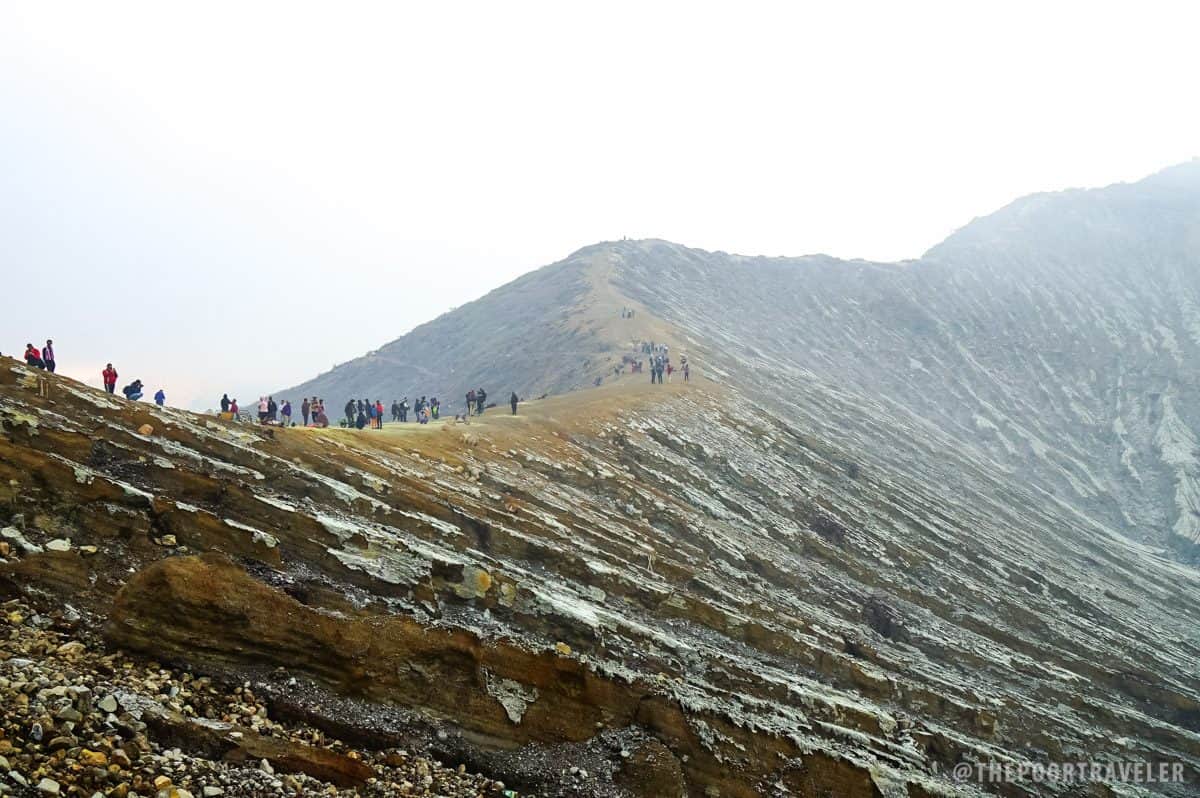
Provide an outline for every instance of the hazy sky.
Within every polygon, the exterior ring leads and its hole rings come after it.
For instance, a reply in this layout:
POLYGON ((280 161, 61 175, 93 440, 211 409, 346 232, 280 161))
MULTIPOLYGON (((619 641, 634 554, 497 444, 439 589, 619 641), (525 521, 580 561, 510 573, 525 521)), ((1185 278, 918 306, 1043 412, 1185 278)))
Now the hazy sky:
POLYGON ((666 238, 693 246, 752 254, 809 254, 890 259, 916 257, 955 228, 1028 192, 1132 180, 1200 153, 1197 17, 1184 3, 662 3, 458 2, 448 3, 6 3, 0 6, 0 244, 6 300, 0 319, 0 350, 7 354, 54 336, 61 370, 97 385, 106 360, 182 405, 212 406, 223 389, 246 401, 368 351, 450 308, 589 243, 624 236, 666 238))

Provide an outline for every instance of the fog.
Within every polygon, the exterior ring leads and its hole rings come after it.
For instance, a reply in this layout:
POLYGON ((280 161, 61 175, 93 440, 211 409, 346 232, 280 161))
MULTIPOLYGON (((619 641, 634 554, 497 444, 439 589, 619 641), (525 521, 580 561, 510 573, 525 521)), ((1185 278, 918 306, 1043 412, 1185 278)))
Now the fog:
POLYGON ((1165 4, 1140 4, 1133 19, 1118 5, 1009 3, 984 11, 961 4, 841 4, 813 9, 780 4, 604 3, 586 9, 551 3, 460 3, 433 7, 357 4, 352 9, 290 3, 206 6, 9 4, 0 9, 0 234, 7 301, 0 323, 0 352, 55 338, 60 371, 98 385, 105 361, 183 406, 212 407, 223 390, 247 400, 377 347, 423 321, 591 242, 625 236, 664 238, 703 248, 757 254, 825 254, 886 260, 916 257, 961 225, 1026 193, 1131 180, 1198 154, 1200 111, 1192 100, 1194 14, 1165 4))

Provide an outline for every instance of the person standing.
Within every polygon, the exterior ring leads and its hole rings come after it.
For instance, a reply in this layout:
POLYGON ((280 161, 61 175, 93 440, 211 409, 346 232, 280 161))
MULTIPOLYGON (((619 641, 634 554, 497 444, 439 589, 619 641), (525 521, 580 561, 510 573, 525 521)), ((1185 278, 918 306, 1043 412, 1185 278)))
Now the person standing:
POLYGON ((102 376, 106 392, 110 394, 114 394, 116 384, 118 380, 118 373, 114 368, 112 364, 108 363, 105 370, 102 372, 102 376))
POLYGON ((272 396, 268 396, 268 405, 267 409, 269 421, 277 424, 278 420, 278 406, 272 396))
POLYGON ((476 399, 476 394, 473 388, 466 393, 466 404, 467 408, 466 412, 468 417, 473 413, 474 406, 476 399))
POLYGON ((220 401, 221 413, 228 413, 230 410, 230 400, 226 392, 222 397, 220 401))
POLYGON ((310 408, 310 404, 309 400, 306 396, 302 401, 301 408, 302 420, 305 427, 309 426, 310 408))
POLYGON ((236 421, 238 420, 239 408, 235 397, 230 403, 230 407, 229 411, 232 417, 232 420, 236 421))
POLYGON ((165 404, 165 394, 164 390, 160 387, 154 396, 154 400, 157 405, 161 407, 165 404))
POLYGON ((261 396, 258 405, 258 416, 260 424, 265 424, 268 417, 268 411, 269 405, 266 397, 261 396))
POLYGON ((512 415, 516 415, 519 399, 514 390, 510 397, 510 403, 512 415))
POLYGON ((384 407, 381 399, 377 399, 375 407, 376 411, 376 429, 383 429, 384 419, 384 407))
POLYGON ((400 420, 402 423, 406 423, 409 409, 409 405, 407 397, 403 397, 399 406, 400 414, 400 420))
POLYGON ((289 428, 291 425, 292 407, 290 401, 285 399, 280 412, 282 417, 282 425, 289 428))
POLYGON ((484 411, 487 393, 481 386, 476 392, 476 414, 481 416, 484 411))
POLYGON ((44 368, 51 373, 55 372, 55 357, 52 340, 47 339, 45 347, 42 350, 42 359, 44 364, 44 368))

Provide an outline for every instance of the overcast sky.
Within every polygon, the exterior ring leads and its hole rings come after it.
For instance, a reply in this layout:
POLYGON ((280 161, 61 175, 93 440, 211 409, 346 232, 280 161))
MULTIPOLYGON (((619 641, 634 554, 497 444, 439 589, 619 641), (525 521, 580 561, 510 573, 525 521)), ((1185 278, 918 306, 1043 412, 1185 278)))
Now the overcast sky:
POLYGON ((1153 3, 838 3, 464 2, 422 4, 16 3, 0 4, 0 244, 6 300, 0 318, 0 352, 55 338, 61 370, 96 385, 106 360, 184 406, 213 406, 224 389, 247 400, 375 348, 423 321, 591 242, 624 236, 665 238, 692 246, 751 254, 828 254, 886 260, 916 257, 956 228, 1028 192, 1128 181, 1200 154, 1196 15, 1153 3))

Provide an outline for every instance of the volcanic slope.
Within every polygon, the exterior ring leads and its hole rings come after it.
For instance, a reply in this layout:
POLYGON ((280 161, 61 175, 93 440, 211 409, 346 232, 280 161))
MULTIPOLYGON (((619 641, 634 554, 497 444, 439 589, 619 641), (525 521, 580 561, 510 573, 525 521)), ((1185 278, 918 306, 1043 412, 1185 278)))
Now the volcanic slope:
MULTIPOLYGON (((0 589, 51 607, 69 601, 105 629, 108 645, 237 683, 249 681, 276 717, 296 717, 361 746, 407 745, 500 779, 523 794, 641 796, 1078 794, 1071 785, 955 784, 946 771, 963 762, 1134 760, 1180 763, 1191 780, 1200 764, 1200 685, 1196 676, 1200 591, 1196 571, 1161 557, 892 403, 830 392, 825 404, 755 401, 747 388, 702 380, 651 387, 641 376, 525 405, 517 417, 493 411, 474 423, 364 431, 256 428, 124 401, 5 359, 0 376, 0 525, 5 526, 0 589)), ((1155 786, 1165 794, 1194 794, 1191 783, 1155 786)), ((41 745, 16 728, 16 747, 41 745)), ((1098 783, 1091 795, 1131 794, 1098 783)))
POLYGON ((622 241, 593 245, 439 318, 371 354, 286 393, 325 396, 337 408, 348 397, 440 396, 457 410, 466 390, 483 384, 499 402, 515 389, 522 397, 568 390, 614 379, 613 369, 644 340, 667 342, 703 373, 735 390, 740 398, 727 411, 741 415, 769 407, 823 440, 840 440, 849 428, 859 436, 845 443, 881 451, 909 477, 932 470, 941 480, 959 478, 942 451, 968 452, 1011 474, 1044 504, 1065 503, 1099 524, 1193 562, 1200 551, 1200 393, 1195 376, 1200 354, 1200 165, 1199 160, 1167 170, 1137 183, 1030 196, 965 227, 917 261, 883 264, 823 257, 764 258, 700 251, 661 241, 622 241))

